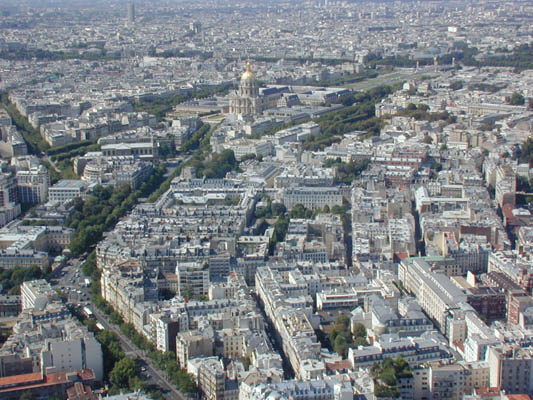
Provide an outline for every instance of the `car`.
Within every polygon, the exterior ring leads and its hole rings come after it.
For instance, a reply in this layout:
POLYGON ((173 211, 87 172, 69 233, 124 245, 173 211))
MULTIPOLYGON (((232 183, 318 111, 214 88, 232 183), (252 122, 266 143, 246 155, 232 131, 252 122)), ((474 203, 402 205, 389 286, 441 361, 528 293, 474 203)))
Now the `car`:
POLYGON ((144 372, 146 371, 146 367, 141 367, 141 371, 144 372))

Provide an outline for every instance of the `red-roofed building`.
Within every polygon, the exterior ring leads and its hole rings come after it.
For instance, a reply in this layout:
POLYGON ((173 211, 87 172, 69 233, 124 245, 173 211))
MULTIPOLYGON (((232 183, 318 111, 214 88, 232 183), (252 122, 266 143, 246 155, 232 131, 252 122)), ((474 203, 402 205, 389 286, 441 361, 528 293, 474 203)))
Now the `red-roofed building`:
POLYGON ((37 398, 42 397, 56 397, 62 400, 67 400, 67 390, 75 385, 76 381, 85 384, 92 384, 95 378, 93 370, 88 369, 70 373, 62 372, 53 373, 49 374, 33 373, 0 378, 0 399, 5 400, 18 400, 23 393, 28 393, 37 398))
POLYGON ((531 398, 529 395, 525 394, 511 394, 506 396, 508 400, 531 400, 531 398))
POLYGON ((353 369, 352 366, 351 362, 348 360, 338 360, 340 361, 330 362, 326 362, 326 367, 328 371, 333 372, 345 372, 349 371, 353 369))
POLYGON ((483 387, 474 389, 474 392, 472 398, 482 400, 531 400, 530 396, 526 394, 506 394, 501 388, 497 387, 483 387))
POLYGON ((80 382, 76 382, 73 387, 67 389, 67 394, 68 400, 99 400, 99 396, 92 392, 92 389, 88 386, 80 382))
POLYGON ((499 387, 481 387, 483 388, 478 388, 474 389, 474 394, 475 396, 483 399, 484 400, 501 400, 501 391, 499 387))
POLYGON ((133 259, 129 259, 118 263, 115 267, 121 270, 133 269, 137 269, 141 267, 141 265, 140 261, 133 259))
POLYGON ((398 252, 400 253, 395 253, 395 259, 400 261, 405 259, 408 258, 409 258, 409 253, 405 252, 398 252))

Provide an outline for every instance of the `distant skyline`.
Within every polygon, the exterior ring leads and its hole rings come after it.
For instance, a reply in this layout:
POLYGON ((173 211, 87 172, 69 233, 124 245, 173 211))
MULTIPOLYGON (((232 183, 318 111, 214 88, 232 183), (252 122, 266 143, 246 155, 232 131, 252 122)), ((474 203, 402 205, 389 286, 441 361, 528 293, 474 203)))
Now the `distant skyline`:
MULTIPOLYGON (((168 4, 191 5, 195 5, 199 3, 198 1, 191 2, 190 0, 102 0, 21 0, 14 5, 13 0, 0 0, 0 7, 14 9, 24 7, 44 8, 51 7, 63 7, 70 8, 89 7, 89 8, 105 6, 110 7, 133 2, 137 5, 152 4, 168 4)), ((236 3, 265 4, 265 2, 272 3, 301 3, 301 0, 241 0, 237 2, 226 0, 215 0, 211 1, 200 1, 200 3, 229 3, 234 4, 236 3)), ((394 0, 348 0, 348 2, 355 3, 386 3, 391 2, 394 0)), ((450 3, 446 0, 396 0, 394 1, 419 3, 419 2, 450 3)), ((474 0, 462 0, 461 3, 470 3, 475 2, 474 0)), ((518 3, 523 2, 527 2, 527 0, 514 0, 518 3)))

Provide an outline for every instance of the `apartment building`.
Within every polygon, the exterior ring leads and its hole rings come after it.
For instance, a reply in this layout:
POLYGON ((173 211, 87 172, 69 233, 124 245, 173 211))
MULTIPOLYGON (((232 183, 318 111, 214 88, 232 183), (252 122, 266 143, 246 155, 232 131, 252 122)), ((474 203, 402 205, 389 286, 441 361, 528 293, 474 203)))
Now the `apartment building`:
POLYGON ((54 185, 48 188, 48 199, 51 201, 57 201, 63 203, 69 200, 74 199, 78 197, 83 197, 86 195, 87 187, 87 183, 80 180, 62 180, 54 185))
POLYGON ((451 282, 449 278, 432 267, 424 260, 420 258, 412 258, 404 260, 400 263, 398 271, 398 276, 402 284, 407 290, 415 295, 420 305, 430 318, 435 322, 437 327, 444 333, 446 333, 446 318, 450 309, 457 308, 459 303, 467 303, 467 296, 456 286, 451 282))
POLYGON ((22 284, 21 288, 22 310, 33 309, 42 310, 51 301, 59 300, 58 294, 51 288, 50 284, 43 279, 38 280, 27 281, 22 284))
POLYGON ((300 204, 304 206, 305 208, 314 210, 317 209, 323 209, 326 205, 330 208, 334 206, 341 206, 343 199, 342 193, 337 188, 325 187, 296 187, 292 188, 287 188, 283 190, 282 197, 283 202, 287 209, 292 209, 295 205, 300 204))
POLYGON ((489 365, 490 373, 490 387, 498 387, 510 394, 529 394, 533 393, 533 350, 529 347, 521 347, 514 345, 501 344, 501 345, 490 347, 487 353, 487 361, 489 365))
POLYGON ((24 203, 37 204, 45 202, 48 198, 48 191, 50 184, 50 179, 48 171, 42 164, 36 167, 32 167, 28 170, 21 170, 16 172, 17 190, 18 197, 20 202, 24 203))

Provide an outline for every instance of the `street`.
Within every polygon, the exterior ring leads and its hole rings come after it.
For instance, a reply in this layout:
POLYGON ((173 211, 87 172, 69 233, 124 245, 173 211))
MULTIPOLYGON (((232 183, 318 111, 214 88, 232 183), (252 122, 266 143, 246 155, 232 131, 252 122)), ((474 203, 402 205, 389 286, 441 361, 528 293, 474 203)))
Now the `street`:
POLYGON ((164 393, 164 396, 168 399, 188 400, 166 379, 164 372, 163 372, 155 368, 150 358, 143 356, 144 352, 140 350, 121 332, 119 328, 111 324, 106 320, 106 316, 91 303, 92 308, 91 308, 97 320, 103 325, 105 329, 113 331, 119 338, 124 352, 129 356, 133 355, 145 362, 146 372, 143 372, 148 381, 160 387, 164 393), (149 375, 145 375, 147 371, 149 375))
POLYGON ((141 378, 145 381, 153 385, 158 386, 166 399, 171 400, 187 400, 189 399, 179 392, 173 384, 167 380, 166 374, 155 367, 150 358, 146 357, 145 352, 137 348, 120 330, 118 326, 111 324, 108 320, 106 315, 99 310, 91 300, 89 289, 85 284, 85 277, 81 271, 80 267, 84 260, 74 258, 69 260, 66 265, 53 272, 50 280, 50 284, 67 295, 68 303, 76 307, 90 306, 95 316, 96 320, 102 324, 104 328, 113 332, 118 336, 123 350, 127 356, 139 358, 144 364, 144 371, 141 372, 141 378))

